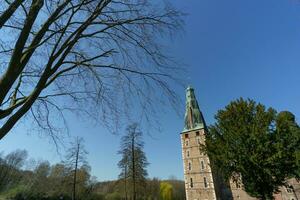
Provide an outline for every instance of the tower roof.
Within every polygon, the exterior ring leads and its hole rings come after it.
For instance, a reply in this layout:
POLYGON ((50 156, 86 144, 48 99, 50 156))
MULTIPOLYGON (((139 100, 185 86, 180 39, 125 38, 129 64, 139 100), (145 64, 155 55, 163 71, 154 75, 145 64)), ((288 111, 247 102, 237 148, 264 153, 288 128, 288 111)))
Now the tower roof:
POLYGON ((186 108, 185 117, 184 132, 192 130, 205 128, 205 122, 203 116, 201 112, 196 98, 194 93, 194 89, 190 86, 188 86, 186 90, 186 108))

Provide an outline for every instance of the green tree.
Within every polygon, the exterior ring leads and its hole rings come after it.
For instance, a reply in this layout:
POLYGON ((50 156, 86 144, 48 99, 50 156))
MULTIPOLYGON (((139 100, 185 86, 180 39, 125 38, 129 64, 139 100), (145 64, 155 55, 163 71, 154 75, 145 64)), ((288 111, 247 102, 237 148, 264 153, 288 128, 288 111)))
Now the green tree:
POLYGON ((134 124, 128 126, 126 130, 126 134, 121 138, 121 148, 119 153, 122 157, 118 164, 118 165, 121 170, 120 177, 124 182, 125 198, 127 198, 127 179, 131 185, 132 189, 132 199, 135 200, 143 195, 141 190, 146 183, 146 178, 148 174, 146 168, 149 164, 147 160, 146 156, 143 150, 144 144, 142 140, 142 132, 138 129, 138 124, 134 123, 134 124))
POLYGON ((292 114, 285 112, 279 114, 272 108, 266 109, 265 105, 259 104, 252 100, 246 100, 240 99, 232 102, 222 110, 218 111, 215 117, 216 123, 210 127, 206 142, 206 149, 212 161, 212 164, 221 171, 227 181, 231 178, 236 181, 242 181, 244 189, 252 196, 261 199, 273 199, 273 193, 277 191, 279 187, 284 185, 287 178, 294 177, 299 178, 299 166, 296 159, 299 154, 299 143, 300 139, 299 128, 292 114))
POLYGON ((168 183, 172 185, 172 200, 184 200, 186 199, 185 192, 185 186, 184 181, 177 180, 177 179, 171 176, 167 181, 168 183))
POLYGON ((161 199, 164 200, 173 200, 173 188, 171 184, 167 182, 161 182, 160 185, 160 191, 161 199))
POLYGON ((286 164, 281 164, 277 166, 282 172, 284 177, 294 177, 299 178, 300 176, 300 128, 296 121, 295 122, 295 117, 292 113, 287 111, 284 111, 279 113, 276 119, 276 131, 274 135, 274 139, 276 143, 277 155, 282 161, 281 163, 285 163, 286 164))
POLYGON ((57 131, 62 130, 52 124, 58 116, 63 118, 64 110, 79 111, 80 115, 85 114, 93 119, 101 117, 103 124, 108 126, 123 114, 126 116, 126 107, 141 104, 145 110, 152 104, 150 100, 162 100, 161 96, 156 96, 153 92, 159 89, 168 97, 173 97, 174 93, 169 86, 170 81, 174 80, 172 76, 177 69, 169 57, 165 54, 157 36, 167 36, 182 28, 181 14, 168 3, 154 3, 149 0, 134 0, 124 1, 101 0, 5 0, 0 3, 0 32, 1 36, 0 47, 1 66, 0 75, 0 140, 9 132, 26 113, 44 132, 49 132, 54 139, 57 131))

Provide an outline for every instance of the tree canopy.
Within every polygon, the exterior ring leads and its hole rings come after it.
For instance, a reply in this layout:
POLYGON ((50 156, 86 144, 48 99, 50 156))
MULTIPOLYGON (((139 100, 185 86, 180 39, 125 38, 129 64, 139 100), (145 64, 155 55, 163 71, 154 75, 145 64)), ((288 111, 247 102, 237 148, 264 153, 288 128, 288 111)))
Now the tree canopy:
POLYGON ((215 117, 216 123, 209 128, 209 132, 207 136, 207 144, 206 149, 212 161, 212 164, 222 172, 227 181, 231 179, 235 180, 240 179, 246 192, 252 196, 262 199, 273 199, 274 192, 277 192, 279 187, 284 185, 287 179, 292 177, 299 178, 299 171, 300 167, 299 163, 300 143, 300 129, 293 114, 287 111, 278 113, 272 108, 267 108, 263 105, 252 100, 244 100, 242 98, 232 102, 222 110, 218 111, 215 117))
MULTIPOLYGON (((18 150, 8 154, 0 153, 0 199, 19 200, 29 199, 32 200, 56 200, 60 199, 67 200, 72 200, 74 177, 74 166, 67 162, 62 162, 54 164, 51 164, 47 161, 32 162, 32 159, 27 159, 27 152, 25 151, 18 150)), ((116 200, 124 199, 123 187, 124 189, 123 176, 118 180, 106 181, 104 182, 91 175, 91 168, 89 167, 87 162, 83 165, 78 165, 76 183, 76 200, 107 200, 111 199, 116 200)), ((184 181, 171 179, 162 181, 156 178, 144 180, 147 186, 147 187, 142 190, 138 190, 143 194, 144 199, 160 199, 161 183, 168 184, 172 189, 172 200, 181 200, 185 199, 185 194, 184 181)), ((69 161, 69 157, 67 157, 67 161, 69 161)))

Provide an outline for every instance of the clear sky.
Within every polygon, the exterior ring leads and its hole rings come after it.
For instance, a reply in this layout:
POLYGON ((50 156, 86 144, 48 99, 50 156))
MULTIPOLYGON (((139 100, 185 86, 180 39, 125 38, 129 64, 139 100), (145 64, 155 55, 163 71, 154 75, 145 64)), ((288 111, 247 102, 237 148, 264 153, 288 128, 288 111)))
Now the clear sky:
MULTIPOLYGON (((173 55, 182 62, 187 64, 188 74, 187 80, 195 89, 199 104, 208 124, 214 123, 214 114, 232 100, 240 97, 251 98, 266 105, 271 106, 278 110, 288 110, 294 113, 299 123, 300 112, 300 0, 253 0, 249 1, 233 0, 172 0, 176 6, 188 14, 186 20, 185 33, 170 43, 169 48, 173 55)), ((172 110, 160 114, 159 116, 162 126, 162 131, 158 132, 154 130, 151 133, 152 137, 145 135, 145 149, 150 165, 148 169, 150 177, 168 178, 171 174, 182 180, 183 174, 179 134, 183 127, 183 111, 184 105, 180 105, 182 112, 181 116, 176 115, 172 110)), ((71 135, 79 135, 85 138, 86 149, 90 152, 88 160, 92 168, 92 174, 97 176, 99 181, 116 179, 119 173, 117 163, 120 158, 117 154, 119 147, 119 136, 113 135, 103 128, 81 121, 73 116, 68 116, 70 131, 71 135)), ((61 157, 57 153, 53 144, 48 137, 41 136, 21 124, 0 142, 0 151, 9 152, 16 149, 27 149, 31 158, 37 159, 46 159, 53 163, 60 161, 61 157)), ((178 89, 178 93, 184 98, 185 93, 184 89, 178 89)))

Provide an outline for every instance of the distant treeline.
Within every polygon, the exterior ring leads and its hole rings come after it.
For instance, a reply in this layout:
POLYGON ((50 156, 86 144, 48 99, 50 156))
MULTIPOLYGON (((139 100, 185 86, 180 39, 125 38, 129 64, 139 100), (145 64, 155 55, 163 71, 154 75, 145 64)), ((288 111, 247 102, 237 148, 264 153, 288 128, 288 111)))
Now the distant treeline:
MULTIPOLYGON (((17 150, 6 155, 0 154, 0 200, 4 199, 17 200, 72 200, 73 178, 74 169, 66 162, 62 162, 58 164, 50 165, 49 161, 44 161, 36 162, 27 160, 27 152, 25 151, 17 150)), ((77 171, 76 186, 76 200, 118 200, 125 199, 124 184, 122 180, 99 182, 90 173, 91 168, 86 164, 80 167, 77 171)), ((140 195, 137 199, 152 200, 185 200, 185 195, 184 182, 180 180, 163 180, 155 179, 147 179, 146 183, 146 187, 143 187, 143 191, 139 191, 140 195)), ((126 198, 130 200, 130 195, 126 198)))

